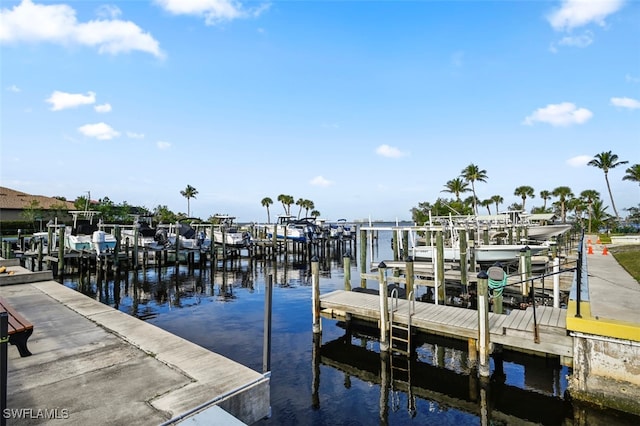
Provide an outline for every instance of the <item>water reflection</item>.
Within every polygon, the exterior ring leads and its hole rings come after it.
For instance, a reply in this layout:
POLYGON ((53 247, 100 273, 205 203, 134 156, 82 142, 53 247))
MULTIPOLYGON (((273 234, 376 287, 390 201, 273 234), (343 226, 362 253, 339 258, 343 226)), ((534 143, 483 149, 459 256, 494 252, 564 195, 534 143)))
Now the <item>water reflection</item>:
MULTIPOLYGON (((314 386, 313 400, 314 408, 319 409, 320 365, 328 366, 345 374, 344 388, 348 390, 354 378, 379 386, 379 419, 381 425, 389 424, 389 411, 405 410, 409 418, 415 418, 422 410, 426 410, 433 414, 455 409, 472 415, 480 419, 481 424, 511 424, 524 421, 543 424, 561 424, 572 419, 571 405, 557 394, 560 389, 536 388, 533 382, 525 388, 509 384, 504 366, 505 359, 522 357, 516 354, 503 354, 495 359, 491 379, 485 380, 479 378, 473 366, 469 365, 465 350, 442 345, 456 342, 422 336, 417 356, 409 357, 380 353, 373 333, 364 329, 353 330, 348 326, 343 336, 323 344, 320 338, 314 338, 313 364, 314 386)), ((546 370, 559 377, 561 369, 547 366, 546 370)), ((530 376, 536 376, 541 370, 535 367, 530 376)))
MULTIPOLYGON (((350 326, 324 318, 322 335, 312 334, 311 274, 309 265, 296 259, 284 261, 236 259, 232 261, 193 269, 183 264, 159 268, 151 267, 129 272, 102 271, 98 273, 83 270, 65 277, 64 284, 91 297, 258 371, 263 367, 264 305, 265 285, 269 276, 273 278, 271 381, 272 417, 259 422, 260 426, 279 425, 355 425, 492 424, 594 424, 593 419, 607 419, 599 424, 638 424, 638 418, 625 419, 588 407, 578 407, 565 399, 567 369, 553 361, 506 351, 492 354, 491 380, 481 381, 468 354, 467 342, 422 335, 416 342, 415 356, 408 360, 380 353, 377 332, 350 326)), ((345 288, 344 256, 348 252, 339 250, 320 260, 320 284, 322 293, 345 288)), ((382 233, 374 244, 369 244, 377 259, 388 259, 389 240, 382 233)), ((358 253, 350 257, 353 288, 359 285, 358 253)))

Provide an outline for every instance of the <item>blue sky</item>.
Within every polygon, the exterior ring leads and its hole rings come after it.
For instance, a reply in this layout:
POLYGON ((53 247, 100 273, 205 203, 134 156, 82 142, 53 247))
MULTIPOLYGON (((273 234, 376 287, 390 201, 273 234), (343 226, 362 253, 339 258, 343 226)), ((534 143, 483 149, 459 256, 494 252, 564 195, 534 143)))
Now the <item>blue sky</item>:
POLYGON ((262 198, 273 198, 272 216, 282 212, 278 194, 312 200, 325 219, 410 219, 410 209, 422 202, 453 195, 440 191, 471 162, 488 172, 487 183, 475 183, 479 199, 502 195, 505 207, 522 199, 512 194, 517 186, 531 185, 537 194, 526 206, 542 205, 538 192, 568 185, 576 195, 586 189, 596 189, 609 205, 603 171, 585 164, 597 153, 611 151, 630 163, 608 173, 618 211, 640 204, 639 185, 621 180, 627 166, 640 163, 640 2, 617 0, 513 1, 262 1, 194 0, 78 1, 3 1, 0 10, 1 112, 1 185, 29 193, 73 199, 90 191, 92 199, 106 198, 152 209, 163 204, 175 212, 187 212, 187 200, 179 193, 189 184, 199 192, 191 202, 191 215, 206 218, 215 213, 231 214, 243 221, 267 221, 262 198))

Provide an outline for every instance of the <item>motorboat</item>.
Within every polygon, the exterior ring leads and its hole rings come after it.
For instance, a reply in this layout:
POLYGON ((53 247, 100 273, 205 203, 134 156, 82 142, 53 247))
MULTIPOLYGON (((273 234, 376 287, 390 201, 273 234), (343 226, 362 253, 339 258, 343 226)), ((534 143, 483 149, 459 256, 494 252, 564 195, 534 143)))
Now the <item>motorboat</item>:
POLYGON ((168 247, 170 244, 167 237, 152 226, 151 218, 149 216, 146 220, 136 215, 132 227, 124 228, 121 233, 121 242, 124 244, 128 243, 130 245, 135 244, 136 238, 138 247, 155 250, 157 250, 168 247))
POLYGON ((158 225, 158 231, 156 234, 156 241, 160 242, 166 239, 168 243, 167 245, 176 246, 176 238, 178 238, 180 249, 192 250, 205 249, 211 245, 211 239, 207 237, 204 230, 197 230, 190 224, 178 222, 174 224, 164 225, 158 225))
POLYGON ((215 215, 214 220, 216 223, 213 228, 213 239, 214 244, 235 248, 240 248, 249 246, 251 242, 251 236, 248 231, 243 231, 235 222, 235 217, 227 215, 215 215))
POLYGON ((267 226, 267 238, 273 238, 274 228, 278 239, 287 239, 300 242, 310 241, 319 235, 319 227, 311 220, 306 218, 304 219, 296 219, 292 216, 286 215, 282 215, 278 217, 278 222, 274 225, 267 226))
MULTIPOLYGON (((532 256, 542 255, 551 248, 546 244, 525 245, 523 244, 490 244, 476 246, 472 248, 476 262, 481 263, 510 262, 518 259, 523 251, 529 250, 532 256)), ((432 260, 437 249, 435 246, 417 246, 409 249, 409 253, 415 260, 419 261, 432 260)), ((460 261, 460 247, 443 247, 443 254, 444 260, 452 262, 460 261)))
POLYGON ((83 211, 69 211, 73 218, 73 224, 71 228, 65 230, 64 243, 66 248, 72 251, 94 251, 99 255, 115 248, 116 244, 116 240, 114 236, 100 229, 101 221, 94 224, 94 218, 100 213, 96 211, 85 210, 83 211))

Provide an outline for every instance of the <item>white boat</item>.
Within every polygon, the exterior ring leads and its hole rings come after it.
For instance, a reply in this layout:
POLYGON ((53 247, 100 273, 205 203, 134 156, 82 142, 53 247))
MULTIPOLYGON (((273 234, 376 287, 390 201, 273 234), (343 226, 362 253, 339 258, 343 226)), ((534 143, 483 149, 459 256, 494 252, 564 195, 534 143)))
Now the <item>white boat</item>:
MULTIPOLYGON (((491 244, 487 245, 480 245, 473 248, 476 262, 481 263, 509 262, 519 259, 522 251, 528 248, 531 252, 531 256, 541 255, 550 249, 549 245, 545 244, 526 245, 522 244, 506 244, 502 245, 496 244, 491 244)), ((437 249, 435 246, 428 246, 416 246, 409 249, 409 254, 416 260, 421 261, 432 260, 437 249)), ((443 256, 445 261, 458 261, 461 259, 459 246, 454 247, 446 246, 443 249, 443 256)), ((466 260, 469 260, 469 254, 466 260)))
POLYGON ((225 247, 240 248, 249 246, 251 242, 251 235, 246 231, 241 230, 239 226, 235 222, 235 217, 226 215, 215 215, 214 219, 217 223, 213 229, 213 242, 218 245, 224 245, 225 247))
POLYGON ((114 236, 100 229, 98 224, 93 223, 94 217, 100 213, 95 211, 83 210, 85 211, 72 211, 68 212, 73 216, 73 224, 71 228, 66 228, 64 244, 66 248, 72 251, 94 251, 99 254, 115 249, 116 244, 116 240, 114 236))
POLYGON ((163 225, 158 225, 158 232, 156 238, 161 242, 165 237, 170 246, 176 246, 176 237, 179 237, 180 249, 194 250, 201 249, 205 249, 210 246, 211 239, 207 237, 205 231, 197 231, 194 227, 189 224, 179 222, 175 224, 163 225))
POLYGON ((336 222, 329 225, 329 237, 335 239, 348 239, 353 237, 354 233, 353 229, 351 225, 347 223, 346 219, 338 219, 336 222))
POLYGON ((547 225, 531 225, 527 227, 527 234, 529 239, 534 240, 541 241, 545 241, 563 234, 567 232, 572 228, 572 224, 551 224, 547 225))
POLYGON ((151 217, 146 220, 141 220, 139 216, 136 216, 132 227, 128 228, 123 228, 121 234, 121 242, 123 245, 127 243, 131 246, 135 244, 137 233, 137 241, 138 247, 155 250, 158 250, 166 247, 170 244, 166 235, 163 235, 156 229, 151 226, 151 217))
POLYGON ((273 238, 274 227, 278 239, 288 239, 301 242, 309 241, 319 234, 317 225, 310 220, 306 219, 295 220, 293 216, 283 215, 278 217, 278 224, 267 226, 267 238, 273 238))

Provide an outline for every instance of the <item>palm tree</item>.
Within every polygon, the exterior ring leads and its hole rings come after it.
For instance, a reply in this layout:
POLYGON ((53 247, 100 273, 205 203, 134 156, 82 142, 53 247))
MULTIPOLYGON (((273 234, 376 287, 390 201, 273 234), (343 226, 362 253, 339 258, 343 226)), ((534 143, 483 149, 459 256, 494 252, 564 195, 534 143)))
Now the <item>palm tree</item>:
POLYGON ((304 206, 305 210, 305 216, 308 217, 309 215, 309 210, 311 210, 315 209, 315 205, 313 201, 309 200, 305 200, 304 206))
POLYGON ((461 175, 466 181, 471 183, 473 195, 473 201, 474 211, 476 215, 478 214, 477 207, 477 199, 474 182, 477 181, 482 182, 486 182, 487 177, 486 170, 482 170, 476 165, 472 163, 462 170, 461 175))
POLYGON ((269 206, 273 204, 273 200, 269 197, 266 197, 261 200, 261 205, 267 209, 268 221, 269 224, 270 222, 270 217, 269 206))
POLYGON ((585 201, 588 209, 588 233, 592 233, 592 217, 593 205, 594 201, 599 200, 600 196, 599 192, 594 190, 585 190, 580 193, 580 197, 585 201))
POLYGON ((460 201, 460 194, 469 191, 468 184, 463 178, 457 177, 457 178, 450 180, 444 185, 446 189, 445 189, 440 192, 446 192, 454 194, 456 197, 456 201, 460 201))
POLYGON ((499 212, 499 204, 503 203, 504 201, 503 197, 499 195, 495 195, 491 197, 492 202, 494 202, 496 207, 496 214, 500 213, 499 212))
POLYGON ((566 223, 566 203, 567 199, 574 196, 570 188, 566 186, 561 186, 556 188, 552 191, 552 195, 558 197, 560 202, 561 210, 561 215, 563 223, 566 223))
POLYGON ((547 201, 551 199, 551 192, 547 190, 542 190, 539 195, 543 200, 543 207, 542 211, 546 213, 546 209, 547 201))
POLYGON ((535 194, 534 189, 530 186, 520 186, 515 189, 514 194, 514 195, 519 196, 521 197, 523 202, 522 205, 522 209, 526 214, 526 210, 525 205, 527 197, 532 198, 534 198, 535 194))
POLYGON ((285 215, 290 215, 290 206, 294 203, 294 199, 291 195, 281 194, 277 197, 278 201, 282 203, 285 215))
POLYGON ((608 174, 609 170, 621 165, 629 163, 626 161, 618 161, 618 156, 610 151, 595 155, 594 159, 589 162, 588 165, 596 167, 603 170, 607 187, 610 197, 611 203, 616 217, 619 221, 619 216, 615 205, 610 186, 608 178, 608 174))
POLYGON ((480 202, 480 205, 487 208, 488 214, 491 215, 490 207, 493 203, 493 200, 491 199, 485 199, 480 202))
POLYGON ((297 215, 298 220, 300 217, 301 212, 305 203, 305 199, 301 198, 299 198, 296 202, 295 204, 299 206, 299 211, 297 215))
POLYGON ((636 182, 640 184, 640 164, 635 164, 625 170, 627 174, 621 179, 624 180, 628 180, 634 182, 636 182))
POLYGON ((315 218, 319 217, 320 215, 321 217, 321 213, 317 210, 312 210, 311 212, 311 216, 315 218))
POLYGON ((195 198, 198 193, 198 192, 195 188, 190 185, 187 185, 187 186, 184 190, 180 191, 180 194, 187 199, 188 204, 187 217, 191 217, 190 212, 190 200, 191 198, 195 198))

